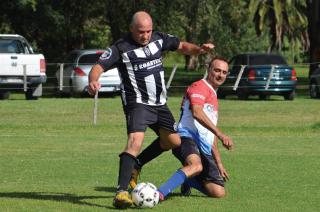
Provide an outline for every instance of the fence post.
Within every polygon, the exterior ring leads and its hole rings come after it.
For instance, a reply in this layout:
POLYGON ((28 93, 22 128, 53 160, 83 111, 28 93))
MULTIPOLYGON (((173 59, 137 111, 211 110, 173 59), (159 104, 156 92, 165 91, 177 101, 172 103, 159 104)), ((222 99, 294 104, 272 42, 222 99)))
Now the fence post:
POLYGON ((94 96, 94 102, 93 117, 93 125, 96 126, 97 122, 98 105, 98 90, 96 90, 96 92, 94 96))
POLYGON ((26 64, 24 64, 23 67, 23 89, 25 93, 27 90, 27 73, 26 64))
POLYGON ((59 82, 59 90, 62 91, 63 89, 63 77, 64 63, 61 63, 60 66, 60 70, 59 75, 60 73, 59 82))
POLYGON ((233 87, 233 90, 236 91, 238 87, 239 83, 243 73, 246 66, 247 65, 241 65, 241 69, 237 77, 237 79, 233 87))
POLYGON ((171 83, 176 71, 177 67, 177 65, 174 65, 173 69, 170 76, 166 86, 166 89, 169 89, 171 83))
POLYGON ((266 91, 269 87, 270 82, 273 75, 273 74, 275 67, 273 64, 270 72, 266 83, 265 89, 266 91))

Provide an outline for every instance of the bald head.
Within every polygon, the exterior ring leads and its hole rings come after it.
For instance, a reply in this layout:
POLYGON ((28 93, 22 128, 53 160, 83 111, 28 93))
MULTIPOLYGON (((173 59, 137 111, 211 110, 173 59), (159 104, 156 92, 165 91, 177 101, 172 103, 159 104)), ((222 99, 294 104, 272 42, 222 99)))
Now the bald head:
POLYGON ((131 23, 130 25, 131 27, 137 25, 142 25, 140 24, 146 23, 148 22, 152 24, 152 19, 150 15, 146 12, 143 11, 139 11, 135 13, 132 17, 131 23))
POLYGON ((139 44, 143 46, 147 45, 149 42, 151 38, 153 27, 152 19, 150 15, 146 12, 142 11, 138 11, 140 12, 137 12, 133 15, 132 20, 130 26, 130 31, 133 39, 139 44))

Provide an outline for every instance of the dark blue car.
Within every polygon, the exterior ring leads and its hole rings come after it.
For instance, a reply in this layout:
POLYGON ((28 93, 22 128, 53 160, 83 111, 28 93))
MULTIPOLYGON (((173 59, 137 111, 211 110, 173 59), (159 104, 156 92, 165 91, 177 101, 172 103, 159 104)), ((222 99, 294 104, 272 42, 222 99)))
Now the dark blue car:
POLYGON ((297 82, 296 71, 291 67, 290 67, 282 56, 274 54, 246 53, 248 54, 240 54, 233 57, 229 63, 229 74, 225 83, 219 88, 218 93, 219 98, 224 98, 228 95, 236 94, 239 99, 247 99, 251 95, 258 95, 260 99, 266 99, 270 97, 270 95, 279 95, 283 96, 285 100, 293 100, 295 96, 295 91, 297 82))

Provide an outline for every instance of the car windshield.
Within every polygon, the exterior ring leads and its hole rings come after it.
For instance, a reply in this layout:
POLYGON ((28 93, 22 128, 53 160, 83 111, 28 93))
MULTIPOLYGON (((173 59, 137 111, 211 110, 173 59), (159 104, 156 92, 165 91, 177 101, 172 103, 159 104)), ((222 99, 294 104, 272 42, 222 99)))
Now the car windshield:
POLYGON ((280 64, 285 65, 287 64, 285 60, 280 56, 274 55, 251 55, 250 57, 249 64, 252 65, 259 65, 276 64, 280 64))
POLYGON ((92 65, 96 63, 101 55, 101 53, 94 53, 92 54, 87 54, 80 57, 78 63, 81 65, 92 65))

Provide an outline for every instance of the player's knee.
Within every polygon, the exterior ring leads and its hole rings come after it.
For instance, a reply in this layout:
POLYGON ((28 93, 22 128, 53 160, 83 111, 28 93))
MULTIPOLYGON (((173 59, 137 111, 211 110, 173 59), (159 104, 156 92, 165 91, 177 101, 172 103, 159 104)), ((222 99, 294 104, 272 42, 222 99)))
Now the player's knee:
POLYGON ((188 163, 190 164, 186 164, 182 169, 184 172, 188 177, 192 177, 197 175, 201 173, 202 169, 202 164, 200 163, 188 163))
POLYGON ((138 135, 133 134, 131 135, 130 135, 128 139, 128 143, 126 148, 125 151, 135 156, 140 152, 143 142, 143 137, 142 137, 138 135))
POLYGON ((159 130, 160 134, 160 146, 163 150, 167 150, 175 148, 180 146, 181 145, 181 141, 180 137, 177 133, 173 133, 169 131, 162 129, 159 130))
POLYGON ((163 142, 160 142, 160 148, 165 151, 167 151, 173 148, 171 144, 163 142))
POLYGON ((142 142, 140 142, 132 140, 133 141, 129 141, 128 144, 128 149, 135 150, 135 151, 139 151, 140 150, 142 146, 142 142))
POLYGON ((221 198, 225 197, 225 191, 221 191, 217 193, 216 193, 214 197, 217 198, 221 198))
POLYGON ((201 163, 196 163, 191 165, 194 175, 197 175, 201 173, 203 169, 203 167, 201 163))
POLYGON ((208 196, 214 198, 221 198, 225 197, 226 193, 225 194, 225 189, 223 188, 219 188, 217 189, 218 188, 211 190, 207 190, 208 196))

